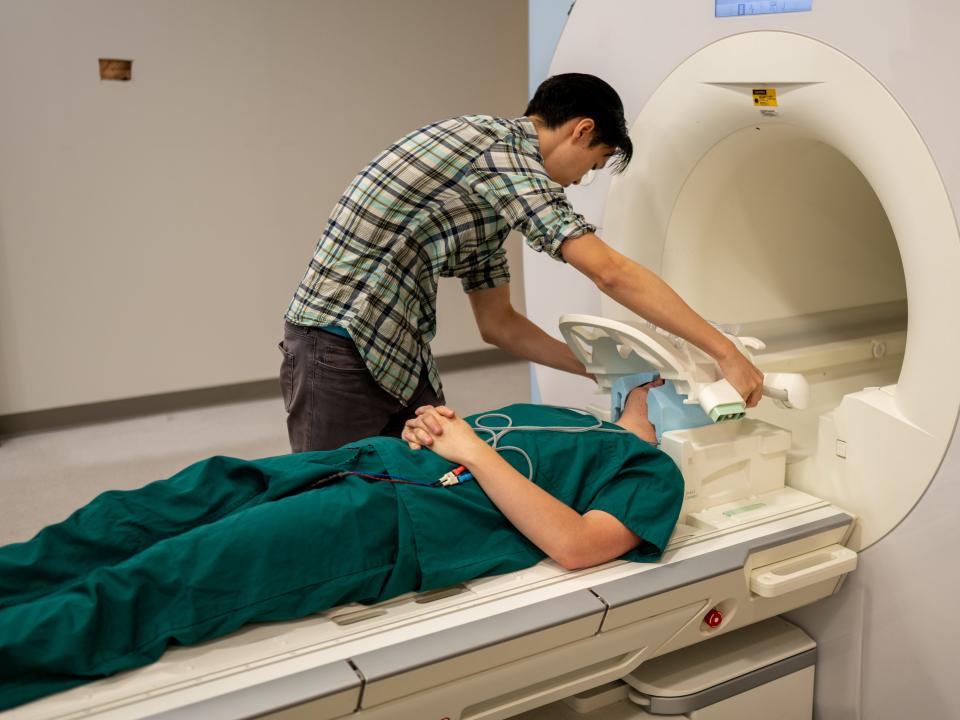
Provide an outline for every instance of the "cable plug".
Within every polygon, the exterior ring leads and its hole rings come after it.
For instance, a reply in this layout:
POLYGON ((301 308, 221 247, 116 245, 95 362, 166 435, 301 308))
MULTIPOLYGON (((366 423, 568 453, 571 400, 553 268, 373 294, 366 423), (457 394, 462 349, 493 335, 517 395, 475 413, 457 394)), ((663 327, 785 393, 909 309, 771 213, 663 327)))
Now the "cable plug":
POLYGON ((443 475, 438 482, 441 486, 447 487, 466 482, 473 479, 473 475, 467 470, 465 466, 459 466, 443 475))
POLYGON ((442 486, 446 487, 458 484, 459 480, 457 476, 453 471, 449 471, 442 476, 438 482, 442 486))

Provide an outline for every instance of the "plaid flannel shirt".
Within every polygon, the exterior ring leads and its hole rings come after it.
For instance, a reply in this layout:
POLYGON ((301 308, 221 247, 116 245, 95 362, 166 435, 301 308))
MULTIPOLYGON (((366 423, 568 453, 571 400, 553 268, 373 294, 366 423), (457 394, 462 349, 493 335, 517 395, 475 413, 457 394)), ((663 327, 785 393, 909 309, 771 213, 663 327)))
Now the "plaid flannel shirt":
POLYGON ((544 168, 535 127, 527 117, 510 120, 480 116, 466 116, 437 122, 411 133, 383 152, 357 175, 334 208, 313 257, 284 317, 293 324, 320 327, 334 325, 347 329, 377 383, 404 404, 411 399, 425 364, 435 391, 441 392, 440 380, 429 345, 436 332, 436 294, 438 277, 458 277, 467 293, 508 283, 509 273, 503 242, 512 228, 522 233, 531 247, 561 261, 560 248, 563 241, 596 229, 573 211, 561 186, 549 178, 544 168))

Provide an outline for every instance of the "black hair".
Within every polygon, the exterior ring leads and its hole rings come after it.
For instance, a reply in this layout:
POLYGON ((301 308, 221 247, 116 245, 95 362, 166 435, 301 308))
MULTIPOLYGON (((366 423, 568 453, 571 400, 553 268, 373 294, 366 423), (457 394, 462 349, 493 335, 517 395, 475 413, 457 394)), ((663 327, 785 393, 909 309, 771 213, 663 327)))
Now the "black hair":
POLYGON ((567 73, 553 76, 540 83, 524 114, 528 116, 535 115, 541 118, 549 128, 557 128, 573 118, 591 118, 596 125, 591 145, 604 144, 617 149, 613 167, 616 172, 622 172, 632 159, 633 147, 627 129, 622 101, 615 90, 606 82, 593 75, 577 73, 567 73))

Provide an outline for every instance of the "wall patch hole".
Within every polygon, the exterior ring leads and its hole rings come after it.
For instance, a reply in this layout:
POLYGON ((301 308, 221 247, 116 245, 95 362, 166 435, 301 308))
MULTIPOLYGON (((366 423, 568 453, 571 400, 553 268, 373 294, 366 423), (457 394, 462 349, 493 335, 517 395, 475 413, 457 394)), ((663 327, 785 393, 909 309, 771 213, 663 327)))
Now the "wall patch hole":
POLYGON ((114 81, 130 81, 132 78, 132 60, 115 59, 107 58, 99 58, 99 65, 100 79, 114 81))

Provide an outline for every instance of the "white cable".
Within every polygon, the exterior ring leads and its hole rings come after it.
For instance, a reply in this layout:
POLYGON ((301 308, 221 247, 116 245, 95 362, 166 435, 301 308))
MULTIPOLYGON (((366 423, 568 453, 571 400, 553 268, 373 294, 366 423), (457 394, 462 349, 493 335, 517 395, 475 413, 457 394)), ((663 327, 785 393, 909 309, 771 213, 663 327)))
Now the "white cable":
POLYGON ((486 413, 475 418, 473 428, 477 434, 483 432, 490 433, 490 437, 484 440, 498 453, 506 451, 513 451, 522 455, 527 460, 529 473, 526 477, 532 481, 534 473, 534 463, 528 454, 521 448, 514 446, 500 446, 499 442, 504 435, 514 431, 536 432, 540 431, 569 433, 602 432, 621 434, 630 434, 629 430, 624 429, 604 428, 601 421, 588 413, 574 408, 560 408, 556 406, 544 406, 568 410, 595 420, 595 425, 579 427, 557 426, 514 426, 512 418, 503 413, 486 413), (506 420, 507 424, 503 426, 491 427, 484 426, 482 422, 488 418, 501 418, 506 420))

